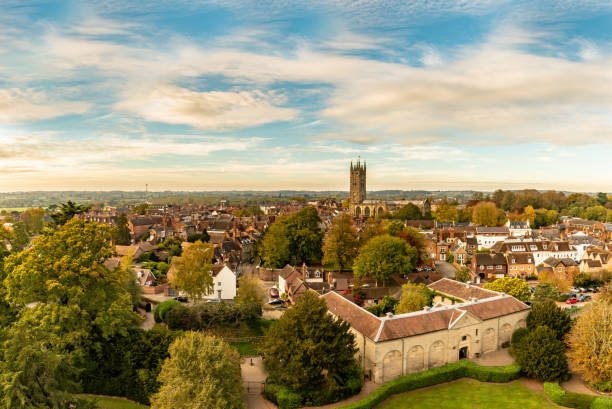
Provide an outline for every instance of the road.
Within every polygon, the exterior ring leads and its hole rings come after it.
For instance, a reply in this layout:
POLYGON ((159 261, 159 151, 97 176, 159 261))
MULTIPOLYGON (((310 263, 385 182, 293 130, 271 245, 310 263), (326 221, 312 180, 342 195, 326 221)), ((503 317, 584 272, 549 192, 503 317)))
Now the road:
POLYGON ((448 278, 453 279, 455 278, 456 268, 451 264, 444 261, 435 261, 435 265, 437 270, 443 275, 443 278, 448 278))

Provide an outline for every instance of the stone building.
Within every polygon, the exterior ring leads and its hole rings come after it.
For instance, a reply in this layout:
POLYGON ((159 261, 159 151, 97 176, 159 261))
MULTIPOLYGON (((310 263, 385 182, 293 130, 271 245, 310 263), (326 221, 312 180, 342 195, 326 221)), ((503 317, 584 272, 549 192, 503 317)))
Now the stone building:
POLYGON ((361 164, 360 159, 359 158, 355 166, 351 160, 350 167, 350 182, 349 205, 350 214, 356 217, 373 217, 388 211, 387 205, 385 202, 376 200, 366 200, 366 163, 361 164))
POLYGON ((389 314, 385 317, 378 317, 363 309, 336 292, 331 292, 323 295, 330 313, 341 318, 349 323, 359 349, 358 358, 361 363, 365 374, 376 383, 383 383, 405 374, 440 366, 460 360, 474 358, 510 345, 512 333, 517 329, 525 326, 530 307, 511 296, 447 279, 443 279, 429 285, 442 295, 433 309, 428 307, 421 311, 397 315, 389 314))

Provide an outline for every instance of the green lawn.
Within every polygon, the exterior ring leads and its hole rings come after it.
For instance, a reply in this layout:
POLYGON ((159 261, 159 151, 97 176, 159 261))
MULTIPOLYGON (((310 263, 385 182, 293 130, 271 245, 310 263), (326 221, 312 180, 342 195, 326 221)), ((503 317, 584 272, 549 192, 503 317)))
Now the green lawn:
POLYGON ((106 397, 86 395, 82 395, 81 397, 91 401, 96 401, 99 408, 102 409, 148 409, 148 407, 144 405, 134 403, 125 399, 117 398, 106 397))
POLYGON ((255 356, 259 355, 258 346, 259 345, 249 342, 229 342, 230 346, 234 348, 239 352, 240 356, 255 356))
POLYGON ((393 396, 376 407, 376 409, 493 409, 501 408, 510 409, 540 409, 559 408, 559 406, 548 402, 544 394, 531 391, 518 381, 508 384, 496 384, 484 383, 470 379, 463 379, 451 383, 422 390, 418 390, 400 394, 393 396))

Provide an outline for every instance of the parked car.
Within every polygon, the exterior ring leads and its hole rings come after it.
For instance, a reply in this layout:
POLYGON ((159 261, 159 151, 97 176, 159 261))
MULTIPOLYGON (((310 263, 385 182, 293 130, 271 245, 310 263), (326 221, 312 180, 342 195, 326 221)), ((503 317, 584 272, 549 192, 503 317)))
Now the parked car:
POLYGON ((578 299, 575 297, 571 297, 573 298, 570 298, 566 300, 566 304, 574 304, 578 302, 578 299))
POLYGON ((183 303, 187 303, 188 302, 188 298, 184 296, 178 296, 174 298, 176 300, 183 303))
POLYGON ((217 298, 215 299, 210 299, 205 302, 207 303, 220 303, 221 301, 221 300, 217 298))
POLYGON ((276 299, 272 299, 267 303, 270 305, 283 305, 284 303, 284 301, 283 300, 279 298, 274 298, 276 299))
POLYGON ((279 296, 279 292, 277 288, 273 287, 271 288, 270 289, 270 297, 274 298, 278 298, 279 296))
POLYGON ((591 300, 592 297, 589 295, 583 295, 578 298, 578 302, 583 302, 591 300))

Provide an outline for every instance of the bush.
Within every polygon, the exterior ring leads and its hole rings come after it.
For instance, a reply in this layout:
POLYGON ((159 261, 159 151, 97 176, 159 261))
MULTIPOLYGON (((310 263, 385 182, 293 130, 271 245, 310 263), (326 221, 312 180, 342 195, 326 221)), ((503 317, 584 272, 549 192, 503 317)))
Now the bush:
POLYGON ((293 392, 283 387, 279 387, 277 395, 277 400, 279 409, 294 409, 302 407, 302 402, 303 398, 300 394, 293 392))
POLYGON ((551 300, 548 300, 543 302, 534 304, 526 320, 527 328, 532 331, 539 326, 546 326, 555 332, 557 339, 562 340, 571 328, 571 319, 568 313, 557 306, 555 302, 551 300))
POLYGON ((532 330, 517 343, 511 346, 511 351, 517 362, 521 367, 522 372, 528 376, 543 381, 550 381, 562 379, 567 375, 568 369, 567 358, 565 352, 565 344, 556 338, 556 334, 554 330, 544 326, 539 326, 532 330))
POLYGON ((598 397, 590 395, 582 394, 566 391, 556 382, 544 382, 544 390, 550 399, 557 404, 566 407, 578 409, 612 409, 612 398, 604 397, 598 397))
POLYGON ((483 367, 471 361, 460 361, 440 367, 421 372, 405 375, 381 386, 377 389, 369 396, 357 402, 341 407, 341 409, 371 409, 392 395, 455 380, 464 377, 468 377, 482 381, 495 382, 508 382, 520 378, 520 367, 516 364, 500 367, 483 367))
POLYGON ((245 322, 252 325, 260 319, 262 312, 261 305, 256 303, 235 304, 222 302, 220 303, 203 303, 192 306, 188 306, 184 305, 176 306, 166 313, 165 317, 162 316, 163 321, 172 329, 193 330, 198 330, 218 327, 223 325, 234 324, 245 322))
POLYGON ((154 311, 154 317, 155 321, 159 323, 163 321, 167 312, 174 308, 176 306, 181 304, 178 300, 171 299, 161 302, 163 303, 158 304, 154 311))

